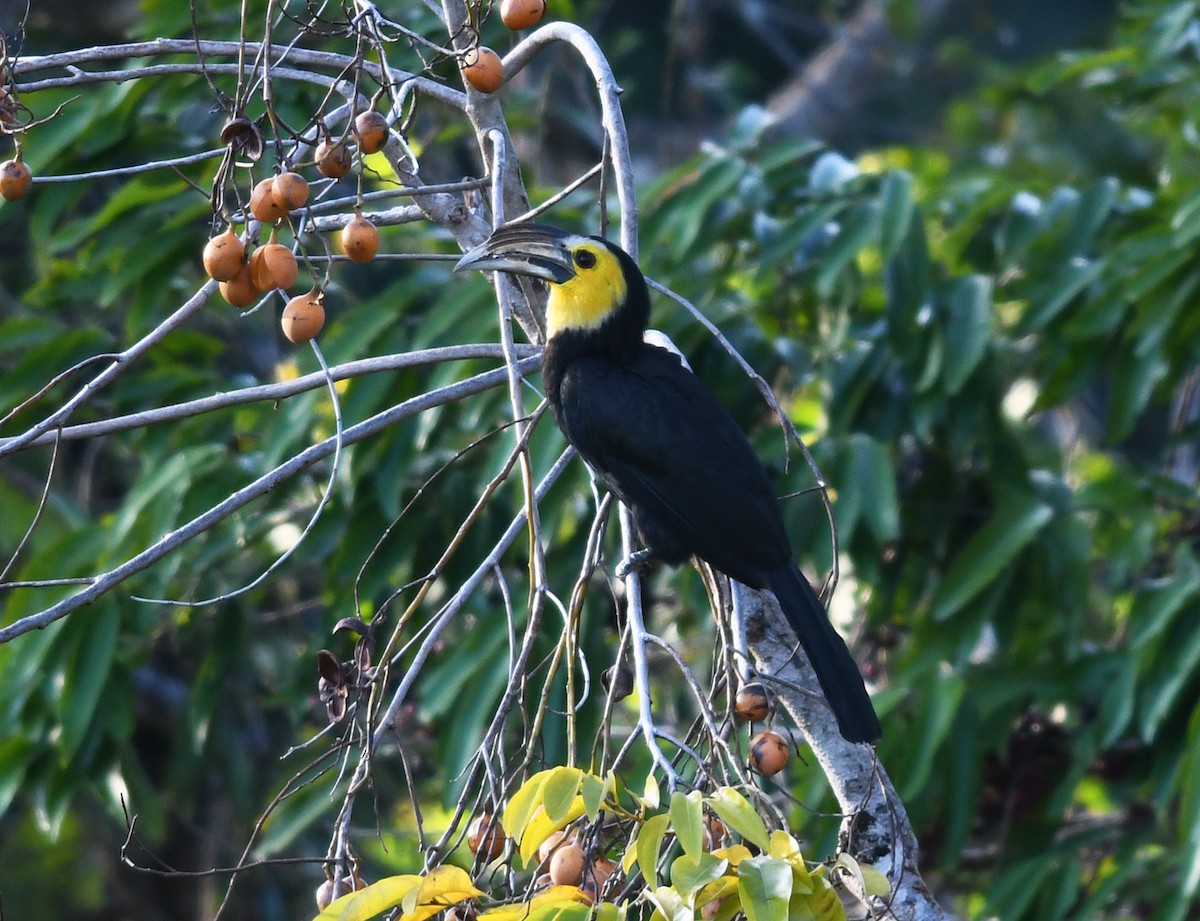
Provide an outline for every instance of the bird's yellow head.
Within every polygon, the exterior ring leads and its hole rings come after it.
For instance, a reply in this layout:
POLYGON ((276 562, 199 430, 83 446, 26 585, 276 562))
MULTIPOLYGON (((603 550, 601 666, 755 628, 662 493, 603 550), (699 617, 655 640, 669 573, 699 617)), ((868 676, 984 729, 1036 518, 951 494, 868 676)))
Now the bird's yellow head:
POLYGON ((547 334, 550 339, 563 332, 597 330, 616 313, 633 308, 637 313, 633 320, 644 328, 648 312, 644 281, 635 264, 622 250, 600 238, 573 234, 550 226, 534 224, 512 224, 497 229, 485 243, 465 255, 456 266, 456 270, 473 269, 502 271, 538 278, 547 284, 549 291, 547 306, 547 334))

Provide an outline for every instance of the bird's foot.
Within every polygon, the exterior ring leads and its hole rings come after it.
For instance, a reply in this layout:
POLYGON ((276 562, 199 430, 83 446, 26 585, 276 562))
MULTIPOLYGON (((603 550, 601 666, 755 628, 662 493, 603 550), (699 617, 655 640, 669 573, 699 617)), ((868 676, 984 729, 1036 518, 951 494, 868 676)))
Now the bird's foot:
POLYGON ((649 549, 642 549, 629 554, 616 568, 616 576, 622 580, 632 572, 643 573, 648 569, 653 559, 653 552, 649 549))

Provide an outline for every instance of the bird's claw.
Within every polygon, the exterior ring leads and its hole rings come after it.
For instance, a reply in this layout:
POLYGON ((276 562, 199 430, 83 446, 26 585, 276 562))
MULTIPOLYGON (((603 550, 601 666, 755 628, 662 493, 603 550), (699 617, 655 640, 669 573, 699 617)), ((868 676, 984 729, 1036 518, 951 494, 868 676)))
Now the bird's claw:
POLYGON ((648 549, 641 549, 630 554, 616 566, 616 576, 623 581, 631 572, 643 573, 648 569, 653 557, 652 551, 648 549))

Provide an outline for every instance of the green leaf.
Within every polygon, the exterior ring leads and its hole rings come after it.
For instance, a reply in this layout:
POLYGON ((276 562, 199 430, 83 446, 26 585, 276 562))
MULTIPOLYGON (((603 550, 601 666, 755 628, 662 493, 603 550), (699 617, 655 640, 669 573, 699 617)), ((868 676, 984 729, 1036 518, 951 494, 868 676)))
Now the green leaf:
POLYGON ((580 793, 582 797, 587 815, 590 821, 594 821, 598 817, 605 794, 605 780, 592 773, 585 773, 582 778, 580 793))
POLYGON ((955 394, 978 365, 986 350, 993 333, 991 305, 992 291, 991 280, 985 276, 976 275, 957 280, 951 284, 946 307, 946 321, 943 327, 945 352, 942 363, 942 383, 947 393, 955 394))
POLYGON ((788 909, 792 892, 793 874, 792 865, 785 860, 766 856, 759 856, 741 862, 738 867, 740 900, 748 921, 788 921, 789 914, 788 909))
POLYGON ((955 558, 949 571, 936 588, 931 604, 931 614, 936 621, 944 621, 960 610, 995 579, 1000 572, 1026 547, 1053 516, 1053 508, 1030 494, 1011 494, 998 500, 998 507, 988 522, 973 535, 955 558))
POLYGON ((660 850, 670 819, 668 814, 660 814, 648 817, 638 832, 636 842, 637 863, 648 887, 652 889, 657 886, 658 878, 657 864, 660 850))
POLYGON ((1018 326, 1018 335, 1025 335, 1046 325, 1063 311, 1072 299, 1098 278, 1104 267, 1104 260, 1074 257, 1047 282, 1036 287, 1028 297, 1029 305, 1018 326))
POLYGON ((881 188, 880 240, 879 245, 884 260, 892 259, 908 233, 914 210, 912 195, 913 176, 904 170, 894 170, 885 177, 881 188))
POLYGON ((670 876, 672 885, 680 894, 689 899, 703 887, 717 881, 725 872, 728 867, 728 861, 717 858, 711 854, 701 852, 694 854, 683 854, 671 863, 670 876))
POLYGON ((672 793, 669 808, 671 825, 676 837, 685 853, 691 855, 697 855, 703 852, 703 833, 702 794, 698 791, 693 791, 687 794, 677 791, 672 793))
POLYGON ((550 775, 546 778, 542 791, 542 798, 546 813, 551 822, 557 824, 567 816, 575 800, 584 773, 577 767, 561 766, 551 770, 550 775))
POLYGON ((856 434, 851 439, 851 460, 848 473, 848 482, 855 484, 857 497, 861 505, 861 511, 875 539, 881 543, 890 542, 898 536, 900 528, 900 518, 895 471, 886 445, 866 435, 856 434))
POLYGON ((66 681, 61 699, 62 706, 62 733, 59 751, 62 762, 67 762, 75 755, 91 727, 113 660, 121 621, 120 612, 115 608, 105 606, 89 615, 73 665, 66 673, 66 681))
POLYGON ((829 297, 839 277, 848 265, 869 242, 876 232, 878 220, 878 205, 869 200, 851 211, 845 223, 829 246, 824 250, 819 261, 815 286, 819 296, 829 297))
POLYGON ((924 790, 931 774, 934 763, 953 724, 965 691, 965 682, 960 676, 939 669, 924 682, 926 690, 923 696, 923 705, 919 712, 919 722, 911 736, 909 749, 911 753, 908 775, 905 781, 905 798, 914 797, 924 790))
POLYGON ((1182 691, 1191 684, 1200 669, 1200 630, 1192 629, 1184 632, 1179 644, 1170 644, 1162 657, 1169 666, 1162 680, 1146 690, 1141 716, 1143 738, 1149 740, 1155 738, 1162 723, 1178 700, 1182 691))
POLYGON ((707 800, 708 805, 728 827, 747 841, 765 851, 769 846, 769 837, 765 824, 748 800, 734 788, 723 787, 707 800))
POLYGON ((1138 650, 1157 637, 1167 628, 1178 613, 1200 589, 1200 568, 1189 551, 1181 550, 1175 556, 1175 565, 1171 574, 1143 584, 1135 597, 1130 619, 1129 644, 1131 649, 1138 650))

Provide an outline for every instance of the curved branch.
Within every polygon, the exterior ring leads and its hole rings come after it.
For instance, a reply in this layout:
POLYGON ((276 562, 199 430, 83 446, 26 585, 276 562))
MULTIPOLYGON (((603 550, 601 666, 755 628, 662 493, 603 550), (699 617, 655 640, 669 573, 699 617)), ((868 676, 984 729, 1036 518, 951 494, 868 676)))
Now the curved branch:
MULTIPOLYGON (((334 452, 337 438, 329 438, 312 446, 236 492, 206 512, 161 538, 153 545, 114 569, 95 578, 87 588, 40 612, 22 618, 0 629, 0 644, 36 629, 42 629, 77 609, 91 603, 123 581, 161 559, 180 546, 294 475, 334 452)), ((426 410, 502 384, 507 380, 507 369, 499 369, 480 374, 449 386, 414 397, 345 430, 343 443, 348 445, 367 437, 399 421, 426 410)), ((530 373, 538 367, 539 358, 529 358, 518 364, 522 373, 530 373)))
POLYGON ((637 226, 638 222, 637 198, 627 131, 619 101, 620 90, 608 62, 591 34, 574 23, 558 21, 539 28, 514 48, 502 61, 507 80, 524 68, 537 54, 556 41, 568 44, 579 53, 595 80, 601 105, 603 127, 609 139, 621 214, 621 246, 636 260, 638 256, 637 226))

